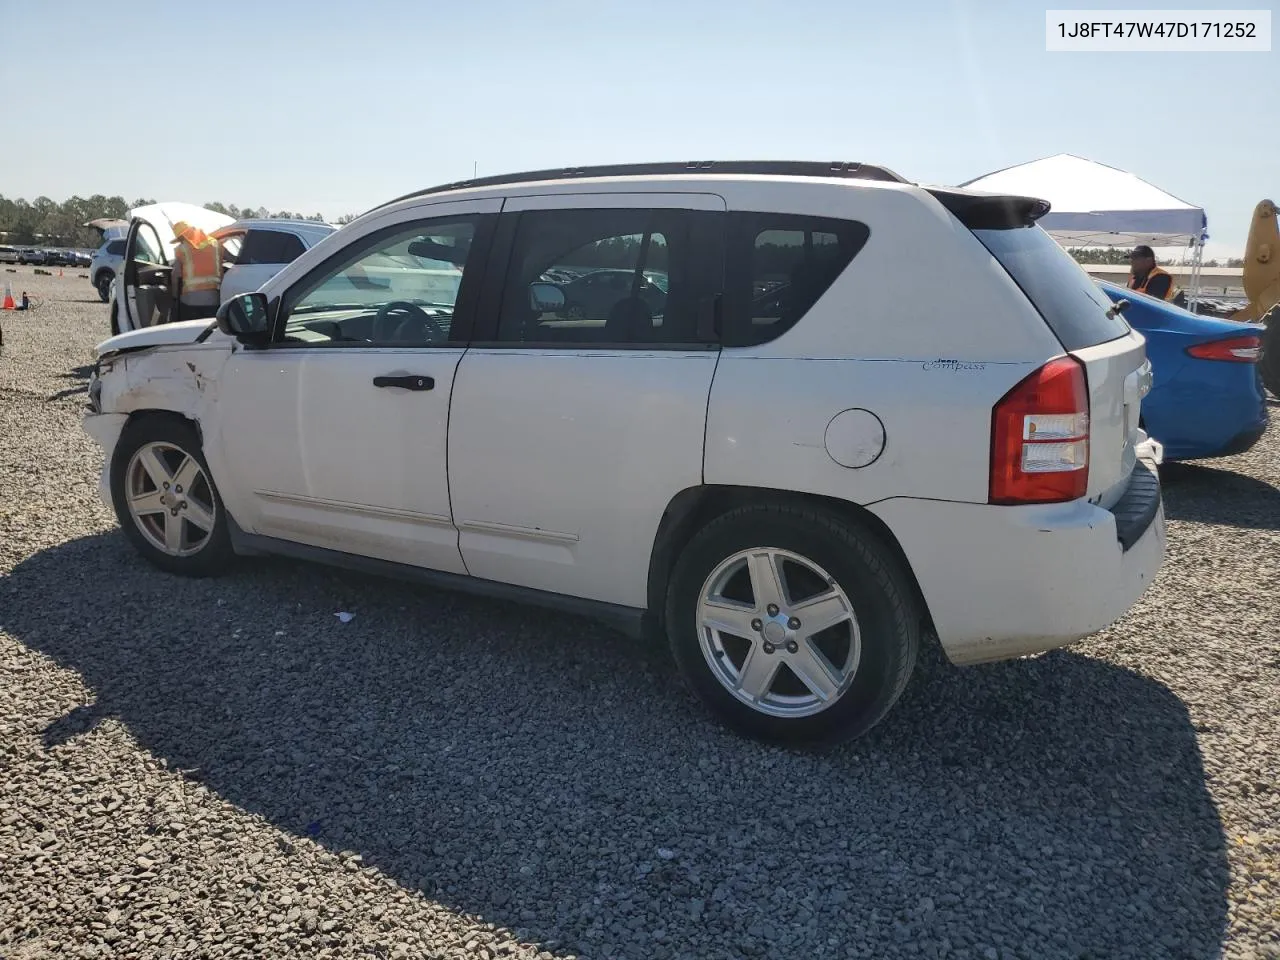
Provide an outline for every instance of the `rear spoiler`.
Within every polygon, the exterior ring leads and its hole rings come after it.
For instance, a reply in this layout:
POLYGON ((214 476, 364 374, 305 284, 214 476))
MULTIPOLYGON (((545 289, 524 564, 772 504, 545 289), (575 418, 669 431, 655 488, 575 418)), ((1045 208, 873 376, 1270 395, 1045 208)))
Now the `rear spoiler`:
POLYGON ((969 230, 990 229, 1007 229, 1031 226, 1051 209, 1049 202, 1041 199, 1022 196, 984 193, 952 188, 927 188, 932 195, 969 230))
POLYGON ((126 236, 129 225, 129 221, 125 219, 102 217, 85 222, 82 226, 97 230, 103 241, 121 239, 126 236))

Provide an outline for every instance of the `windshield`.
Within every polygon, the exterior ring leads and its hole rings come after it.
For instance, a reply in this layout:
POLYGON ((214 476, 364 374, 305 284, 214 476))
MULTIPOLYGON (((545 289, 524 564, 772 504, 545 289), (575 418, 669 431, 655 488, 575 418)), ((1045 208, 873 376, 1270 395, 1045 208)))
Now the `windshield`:
POLYGON ((664 293, 670 292, 669 291, 667 274, 650 271, 645 271, 644 275, 646 279, 664 293))
POLYGON ((1032 226, 1003 229, 977 229, 974 234, 1001 264, 1037 308, 1066 350, 1072 351, 1116 339, 1127 334, 1130 328, 1121 315, 1107 316, 1112 304, 1088 274, 1041 227, 1032 226))

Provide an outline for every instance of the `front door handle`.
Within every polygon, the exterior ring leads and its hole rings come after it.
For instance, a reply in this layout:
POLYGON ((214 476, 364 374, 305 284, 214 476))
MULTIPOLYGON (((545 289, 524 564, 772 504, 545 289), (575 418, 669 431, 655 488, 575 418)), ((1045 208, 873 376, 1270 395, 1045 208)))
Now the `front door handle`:
POLYGON ((394 387, 416 391, 428 391, 434 388, 435 383, 433 378, 420 375, 405 375, 401 376, 374 376, 373 385, 380 388, 387 387, 394 387))

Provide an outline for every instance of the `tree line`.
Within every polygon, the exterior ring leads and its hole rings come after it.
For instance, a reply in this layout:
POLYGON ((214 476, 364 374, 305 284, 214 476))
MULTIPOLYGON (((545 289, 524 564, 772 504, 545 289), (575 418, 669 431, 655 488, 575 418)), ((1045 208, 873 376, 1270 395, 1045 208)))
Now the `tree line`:
MULTIPOLYGON (((1068 248, 1068 253, 1080 264, 1118 265, 1128 265, 1131 248, 1074 248, 1068 248)), ((1242 258, 1230 258, 1224 261, 1215 259, 1204 261, 1203 267, 1242 267, 1244 262, 1242 258)), ((1166 258, 1157 260, 1160 264, 1169 265, 1176 261, 1166 258)))
MULTIPOLYGON (((639 235, 604 239, 587 245, 567 257, 564 263, 578 267, 635 269, 643 239, 639 235)), ((802 252, 796 245, 766 242, 757 244, 753 250, 753 267, 759 277, 788 273, 802 252)), ((1068 253, 1081 264, 1105 264, 1128 265, 1130 248, 1068 248, 1068 253)), ((646 256, 644 268, 664 271, 668 269, 666 241, 660 234, 654 234, 646 256)), ((1224 262, 1216 260, 1205 261, 1204 267, 1242 267, 1243 259, 1233 258, 1224 262)), ((1163 259, 1160 263, 1169 264, 1173 260, 1163 259)))
MULTIPOLYGON (((83 226, 87 221, 103 218, 125 219, 130 209, 155 203, 153 199, 138 198, 129 203, 121 196, 94 195, 86 198, 75 195, 61 204, 43 195, 31 201, 0 196, 0 240, 9 245, 38 245, 52 247, 92 248, 99 244, 101 238, 96 230, 83 226)), ((240 207, 234 204, 204 203, 206 208, 237 219, 245 218, 300 219, 323 222, 325 218, 318 213, 308 215, 284 210, 271 212, 267 207, 240 207)), ((340 225, 351 221, 356 215, 348 213, 335 222, 340 225)))

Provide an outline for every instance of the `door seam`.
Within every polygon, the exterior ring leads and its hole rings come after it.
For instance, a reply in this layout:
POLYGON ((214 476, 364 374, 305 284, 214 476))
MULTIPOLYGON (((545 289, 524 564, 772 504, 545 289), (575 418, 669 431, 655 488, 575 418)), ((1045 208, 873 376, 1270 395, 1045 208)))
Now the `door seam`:
POLYGON ((464 571, 468 576, 472 575, 467 564, 461 545, 462 532, 458 524, 452 497, 451 449, 452 445, 452 406, 454 397, 458 391, 459 381, 463 373, 463 367, 472 349, 468 343, 459 359, 451 382, 446 411, 446 447, 445 452, 446 490, 449 512, 449 519, 455 530, 455 547, 464 571))
POLYGON ((702 450, 700 466, 700 482, 704 487, 706 483, 705 473, 711 400, 720 360, 723 356, 723 349, 716 350, 716 359, 708 387, 704 415, 702 450))

